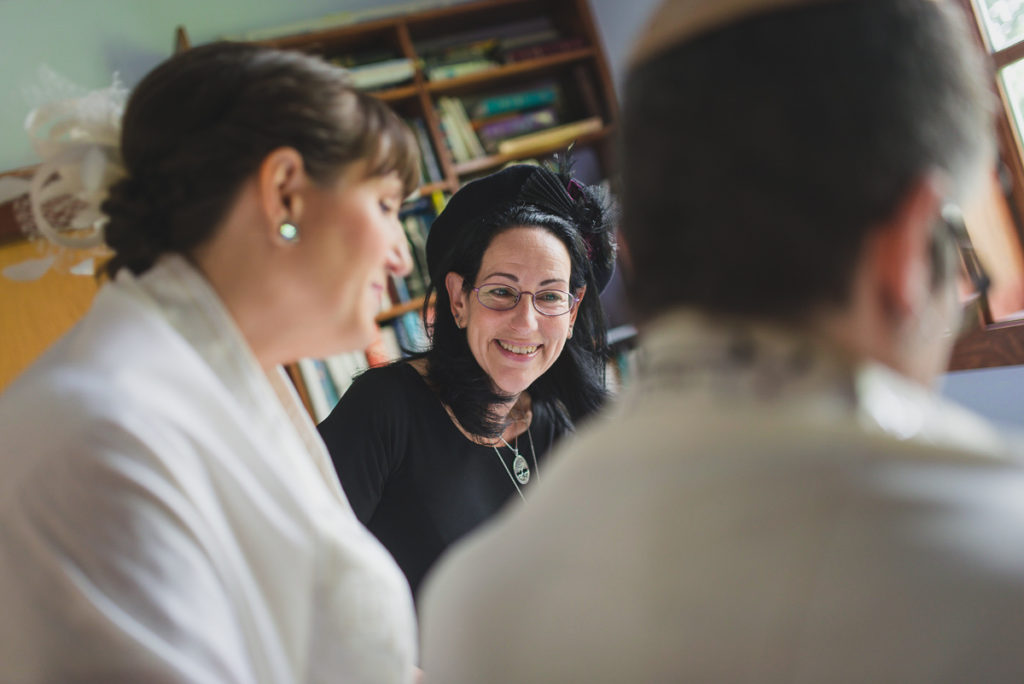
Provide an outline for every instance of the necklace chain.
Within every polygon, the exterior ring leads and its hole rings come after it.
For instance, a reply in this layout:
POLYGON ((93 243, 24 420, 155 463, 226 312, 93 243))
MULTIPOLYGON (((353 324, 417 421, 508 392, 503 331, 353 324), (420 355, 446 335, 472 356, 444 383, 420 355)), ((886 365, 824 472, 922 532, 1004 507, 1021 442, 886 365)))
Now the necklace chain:
MULTIPOLYGON (((496 445, 491 445, 499 460, 512 482, 521 499, 525 502, 525 497, 520 486, 520 482, 506 463, 496 445)), ((537 461, 536 453, 529 428, 527 428, 527 433, 530 445, 534 469, 537 478, 539 481, 539 467, 537 461)), ((499 437, 500 441, 513 452, 514 456, 513 465, 515 465, 515 459, 521 458, 518 449, 518 437, 517 435, 514 447, 507 442, 503 437, 499 437)), ((527 480, 523 481, 523 485, 528 481, 529 475, 529 465, 527 464, 526 468, 527 476, 527 480)))

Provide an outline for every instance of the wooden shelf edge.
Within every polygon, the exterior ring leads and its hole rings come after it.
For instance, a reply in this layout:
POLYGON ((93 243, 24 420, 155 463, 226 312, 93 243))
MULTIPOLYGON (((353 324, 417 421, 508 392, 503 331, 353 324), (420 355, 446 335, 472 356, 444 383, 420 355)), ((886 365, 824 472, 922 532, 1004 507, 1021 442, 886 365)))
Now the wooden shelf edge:
MULTIPOLYGON (((376 316, 376 320, 378 324, 387 322, 410 311, 417 311, 422 308, 424 301, 424 297, 420 296, 403 303, 397 304, 387 309, 376 316)), ((434 301, 432 296, 431 305, 434 301)))
POLYGON ((1019 365, 1024 364, 1024 321, 1009 322, 992 324, 983 329, 978 330, 958 341, 953 351, 948 370, 953 371, 1019 365))
POLYGON ((581 136, 572 141, 556 145, 551 145, 540 148, 528 155, 519 154, 511 155, 504 155, 500 154, 481 157, 454 165, 457 175, 462 176, 476 173, 499 167, 509 162, 532 156, 542 156, 565 150, 571 142, 581 146, 602 140, 610 136, 614 130, 613 125, 606 125, 601 130, 581 136))
POLYGON ((414 98, 418 95, 420 88, 415 84, 411 84, 392 88, 388 88, 376 91, 363 91, 366 93, 386 102, 392 102, 414 98))
POLYGON ((507 78, 529 73, 535 71, 542 71, 561 64, 567 64, 592 58, 596 55, 594 48, 586 47, 553 55, 497 66, 460 77, 426 82, 425 87, 432 94, 443 94, 450 91, 456 91, 467 87, 496 82, 507 78))
POLYGON ((447 181, 439 181, 420 185, 417 189, 407 200, 416 200, 427 196, 436 191, 454 192, 451 184, 447 181))
POLYGON ((494 10, 499 7, 521 4, 526 4, 533 0, 473 0, 466 2, 461 2, 431 9, 425 9, 405 19, 410 26, 427 23, 433 23, 439 20, 477 12, 494 10))

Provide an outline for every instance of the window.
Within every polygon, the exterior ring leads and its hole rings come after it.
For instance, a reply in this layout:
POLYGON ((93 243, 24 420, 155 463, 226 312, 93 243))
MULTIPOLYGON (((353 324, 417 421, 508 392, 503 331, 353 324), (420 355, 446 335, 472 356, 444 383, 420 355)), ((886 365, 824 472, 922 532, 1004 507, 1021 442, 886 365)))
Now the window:
POLYGON ((1024 203, 1024 51, 1024 0, 957 0, 972 21, 976 38, 990 56, 992 87, 1002 105, 997 113, 996 123, 1000 160, 987 185, 972 204, 964 209, 966 227, 976 250, 992 277, 992 287, 988 295, 981 328, 957 346, 951 367, 955 369, 1024 364, 1024 203))

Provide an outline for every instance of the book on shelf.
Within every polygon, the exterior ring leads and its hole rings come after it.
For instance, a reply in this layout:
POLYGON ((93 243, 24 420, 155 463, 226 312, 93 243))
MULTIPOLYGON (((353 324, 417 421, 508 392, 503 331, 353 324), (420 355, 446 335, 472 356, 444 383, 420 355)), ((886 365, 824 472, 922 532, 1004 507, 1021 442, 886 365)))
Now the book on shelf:
POLYGON ((416 117, 407 121, 416 138, 420 152, 421 160, 421 171, 424 181, 430 183, 441 182, 444 178, 438 161, 425 123, 422 118, 416 117))
POLYGON ((504 62, 510 63, 543 57, 585 48, 585 40, 581 37, 572 37, 556 38, 511 48, 503 47, 501 55, 504 62))
POLYGON ((455 136, 460 137, 462 142, 460 149, 464 150, 468 157, 459 161, 465 161, 486 155, 486 153, 470 122, 464 104, 461 99, 453 97, 439 97, 438 104, 441 108, 442 112, 446 113, 449 120, 455 136))
POLYGON ((369 367, 379 367, 387 364, 396 359, 402 358, 403 354, 393 327, 389 325, 380 326, 376 339, 365 349, 366 360, 369 367))
POLYGON ((501 64, 495 60, 487 58, 475 58, 459 62, 438 65, 427 68, 426 73, 428 80, 433 81, 441 81, 461 77, 495 68, 501 64))
POLYGON ((487 25, 416 41, 415 48, 418 54, 425 57, 451 55, 470 50, 486 51, 486 46, 501 45, 504 41, 513 40, 518 36, 525 36, 551 30, 553 25, 549 16, 538 16, 515 21, 487 25))
POLYGON ((426 351, 430 346, 430 342, 429 335, 426 329, 426 325, 420 312, 415 311, 406 313, 404 321, 412 339, 413 345, 413 349, 417 352, 426 351))
POLYGON ((491 58, 500 46, 499 39, 495 37, 490 37, 465 41, 456 36, 454 42, 450 37, 435 46, 424 50, 422 42, 419 53, 428 67, 450 64, 481 58, 491 58))
POLYGON ((412 260, 412 272, 405 277, 405 284, 409 300, 424 295, 430 280, 426 259, 426 238, 431 224, 436 214, 434 210, 435 201, 433 194, 428 197, 423 197, 408 205, 399 216, 406 235, 412 260))
POLYGON ((361 351, 342 352, 325 358, 324 362, 340 399, 351 384, 353 379, 367 367, 365 353, 361 351))
POLYGON ((601 117, 595 116, 505 140, 498 144, 499 154, 514 156, 531 154, 548 148, 566 145, 584 135, 600 131, 604 125, 601 117))
POLYGON ((327 371, 326 364, 320 360, 309 358, 303 358, 298 361, 300 374, 311 403, 314 421, 318 423, 326 418, 337 402, 339 395, 327 371))
POLYGON ((408 311, 393 319, 390 323, 396 334, 400 346, 404 355, 425 351, 429 346, 429 340, 419 311, 408 311))
POLYGON ((446 205, 449 198, 451 195, 443 190, 438 189, 431 192, 430 199, 433 210, 435 216, 441 213, 446 205))
POLYGON ((502 56, 510 51, 524 47, 557 40, 562 37, 559 31, 548 23, 539 23, 527 30, 515 35, 506 36, 500 39, 497 54, 502 56))
POLYGON ((428 230, 428 224, 422 213, 412 213, 402 218, 402 223, 409 245, 413 264, 412 271, 405 280, 410 299, 424 295, 430 282, 429 273, 426 256, 426 238, 428 230))
POLYGON ((347 68, 354 87, 363 90, 373 90, 401 84, 413 80, 415 73, 415 65, 412 59, 400 58, 355 66, 347 68))
POLYGON ((390 273, 388 281, 388 288, 390 297, 393 303, 404 303, 410 301, 412 297, 409 292, 408 285, 405 278, 394 273, 390 273))
POLYGON ((470 154, 465 144, 464 139, 458 132, 457 125, 453 116, 446 109, 438 108, 438 116, 444 137, 444 140, 453 160, 457 163, 468 161, 470 158, 470 154))
POLYGON ((361 50, 352 52, 333 54, 326 59, 331 63, 346 68, 356 67, 381 62, 397 59, 401 56, 393 47, 382 47, 375 49, 361 50))
POLYGON ((473 125, 482 144, 487 152, 496 153, 498 149, 498 143, 509 138, 552 127, 558 124, 558 116, 553 106, 519 113, 511 113, 499 115, 482 120, 474 120, 473 125))
POLYGON ((484 118, 508 112, 514 112, 551 105, 555 105, 558 99, 558 86, 553 83, 531 88, 490 95, 479 99, 470 108, 473 118, 484 118))

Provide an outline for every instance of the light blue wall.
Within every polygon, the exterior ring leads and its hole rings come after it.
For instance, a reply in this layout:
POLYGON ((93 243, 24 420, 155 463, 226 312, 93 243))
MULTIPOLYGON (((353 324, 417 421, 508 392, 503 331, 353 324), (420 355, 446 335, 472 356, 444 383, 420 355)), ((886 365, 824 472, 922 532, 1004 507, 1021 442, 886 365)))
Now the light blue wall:
POLYGON ((613 72, 617 87, 621 95, 624 70, 634 36, 642 29, 649 15, 660 0, 589 0, 598 25, 598 29, 603 39, 608 59, 613 72))
MULTIPOLYGON (((398 11, 410 8, 454 4, 457 0, 191 0, 0 0, 0 44, 3 48, 3 65, 0 77, 0 171, 34 164, 37 160, 23 132, 24 115, 36 102, 24 92, 37 86, 37 68, 45 63, 73 82, 89 90, 109 85, 115 70, 129 87, 172 51, 175 26, 184 25, 194 43, 203 43, 225 35, 234 35, 316 19, 328 15, 383 7, 398 11)), ((617 78, 632 35, 654 5, 655 0, 592 0, 592 7, 617 78)))
MULTIPOLYGON (((108 86, 115 70, 129 87, 172 51, 175 26, 184 25, 194 43, 203 43, 225 35, 234 35, 316 19, 328 15, 382 8, 398 11, 409 8, 452 4, 460 0, 231 0, 31 0, 0 0, 0 43, 4 54, 0 81, 0 171, 34 164, 37 160, 23 131, 24 116, 35 102, 26 92, 38 85, 37 68, 44 63, 83 88, 92 89, 108 86)), ((592 7, 617 79, 632 36, 656 0, 592 0, 592 7)))
POLYGON ((0 44, 3 52, 0 85, 0 171, 37 163, 22 127, 25 115, 33 103, 23 93, 37 84, 37 67, 44 63, 83 88, 92 89, 109 85, 115 70, 129 86, 172 52, 175 26, 184 25, 195 44, 221 37, 319 18, 327 15, 370 8, 452 4, 451 0, 315 0, 0 0, 0 44))
POLYGON ((943 378, 943 394, 994 421, 1024 429, 1024 366, 1010 367, 964 371, 949 373, 943 378))

